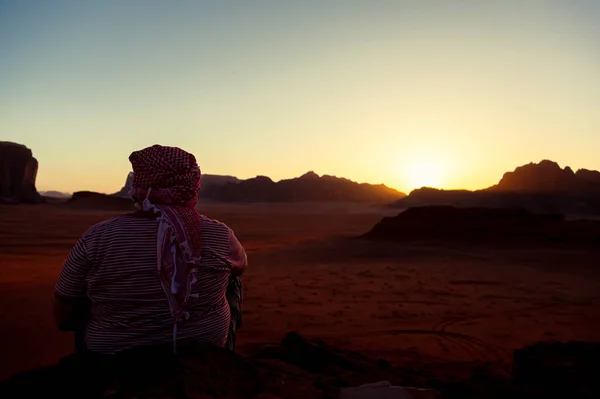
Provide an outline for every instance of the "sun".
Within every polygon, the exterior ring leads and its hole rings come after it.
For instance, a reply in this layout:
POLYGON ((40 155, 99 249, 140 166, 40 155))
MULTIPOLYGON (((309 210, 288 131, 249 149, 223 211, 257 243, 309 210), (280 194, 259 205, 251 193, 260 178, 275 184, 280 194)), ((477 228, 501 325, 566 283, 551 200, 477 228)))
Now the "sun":
POLYGON ((413 189, 424 187, 441 188, 444 171, 443 167, 439 161, 438 159, 416 159, 407 163, 405 167, 404 173, 407 184, 413 189))

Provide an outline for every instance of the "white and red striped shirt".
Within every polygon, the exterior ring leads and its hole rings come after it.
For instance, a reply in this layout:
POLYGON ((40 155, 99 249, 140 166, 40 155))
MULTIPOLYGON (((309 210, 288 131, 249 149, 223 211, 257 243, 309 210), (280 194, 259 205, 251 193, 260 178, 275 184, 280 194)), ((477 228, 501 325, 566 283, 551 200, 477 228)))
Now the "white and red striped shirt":
MULTIPOLYGON (((115 217, 95 225, 82 235, 67 258, 55 288, 56 295, 66 298, 81 298, 86 296, 92 301, 90 318, 85 330, 85 343, 87 348, 94 352, 110 354, 136 346, 169 343, 173 340, 173 324, 167 298, 158 276, 157 267, 157 247, 158 221, 148 213, 139 213, 115 217)), ((222 223, 202 216, 202 260, 197 272, 197 279, 185 309, 190 318, 180 320, 177 326, 177 341, 183 343, 187 341, 209 342, 222 347, 226 343, 230 318, 230 311, 225 295, 228 282, 231 274, 240 275, 247 266, 246 253, 231 229, 222 223)))

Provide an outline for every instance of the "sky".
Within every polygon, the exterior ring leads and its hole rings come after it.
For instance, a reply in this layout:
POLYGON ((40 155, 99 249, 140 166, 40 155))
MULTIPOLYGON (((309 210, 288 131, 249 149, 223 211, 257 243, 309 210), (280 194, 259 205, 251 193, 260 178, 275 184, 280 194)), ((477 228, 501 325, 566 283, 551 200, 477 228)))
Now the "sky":
POLYGON ((375 0, 125 1, 0 0, 0 139, 26 144, 39 162, 37 185, 39 190, 118 192, 130 170, 129 153, 153 144, 179 146, 195 154, 203 173, 236 175, 242 179, 264 174, 276 180, 298 176, 308 171, 345 177, 361 182, 382 183, 406 192, 421 186, 476 189, 494 185, 505 172, 525 163, 551 159, 563 166, 600 170, 600 1, 459 0, 379 1, 375 0))

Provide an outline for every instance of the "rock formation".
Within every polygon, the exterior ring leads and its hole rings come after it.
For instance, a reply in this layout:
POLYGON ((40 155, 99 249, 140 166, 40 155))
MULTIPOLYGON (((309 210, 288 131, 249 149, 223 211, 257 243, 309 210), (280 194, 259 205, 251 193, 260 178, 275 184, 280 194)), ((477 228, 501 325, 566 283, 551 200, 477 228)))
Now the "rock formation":
POLYGON ((120 191, 112 195, 119 197, 128 198, 129 198, 129 191, 131 187, 133 177, 133 173, 129 172, 126 179, 124 186, 122 187, 120 191))
POLYGON ((537 164, 531 163, 517 168, 512 172, 506 172, 498 184, 489 188, 489 190, 498 191, 528 193, 559 194, 573 196, 587 196, 591 194, 600 194, 600 172, 582 169, 574 173, 572 169, 568 166, 563 169, 554 161, 544 160, 537 164))
POLYGON ((113 195, 109 195, 95 192, 85 191, 78 192, 75 192, 67 202, 70 207, 77 208, 86 208, 121 211, 133 211, 135 210, 133 201, 129 198, 118 197, 113 195))
POLYGON ((600 172, 583 169, 574 172, 568 167, 563 169, 555 162, 544 160, 537 164, 531 163, 517 168, 512 172, 505 173, 499 183, 486 189, 474 191, 462 190, 441 190, 429 188, 423 188, 415 190, 406 197, 394 203, 393 206, 404 208, 419 206, 428 206, 445 205, 463 207, 521 207, 536 212, 548 212, 581 215, 600 215, 600 172))
POLYGON ((582 220, 567 221, 562 214, 539 214, 516 208, 459 208, 448 206, 412 207, 394 217, 384 218, 365 234, 365 238, 406 242, 425 242, 456 243, 499 246, 508 245, 512 246, 539 245, 597 247, 600 243, 600 221, 582 220))
POLYGON ((387 203, 401 198, 406 195, 386 186, 354 182, 347 179, 327 175, 319 176, 313 172, 309 172, 297 178, 283 180, 276 182, 265 176, 260 176, 242 181, 236 184, 229 183, 218 187, 214 187, 200 192, 201 197, 219 201, 240 202, 346 202, 387 203))
MULTIPOLYGON (((232 176, 212 175, 203 175, 199 198, 208 200, 230 202, 284 202, 335 201, 389 203, 405 196, 406 195, 383 185, 361 184, 342 178, 325 175, 321 177, 313 172, 309 172, 298 178, 283 180, 276 182, 265 176, 259 176, 250 179, 242 180, 232 176)), ((124 187, 115 196, 127 198, 132 176, 130 172, 124 187)))
POLYGON ((42 202, 42 198, 37 191, 35 185, 38 168, 38 161, 34 158, 30 149, 23 145, 10 142, 0 142, 0 202, 17 203, 37 203, 42 202))

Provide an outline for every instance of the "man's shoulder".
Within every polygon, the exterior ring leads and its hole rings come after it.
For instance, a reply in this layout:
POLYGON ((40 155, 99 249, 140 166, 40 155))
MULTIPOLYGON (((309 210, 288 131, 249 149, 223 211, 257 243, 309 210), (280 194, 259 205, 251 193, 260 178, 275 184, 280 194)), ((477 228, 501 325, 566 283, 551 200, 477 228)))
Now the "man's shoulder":
POLYGON ((208 216, 200 214, 200 219, 202 219, 202 227, 207 228, 213 228, 222 230, 231 231, 231 229, 224 223, 219 220, 210 218, 208 216))
POLYGON ((138 212, 132 213, 115 216, 102 221, 91 226, 83 235, 84 237, 91 236, 119 229, 126 228, 129 230, 136 224, 142 225, 152 223, 152 222, 156 223, 156 218, 151 215, 142 214, 138 212))

